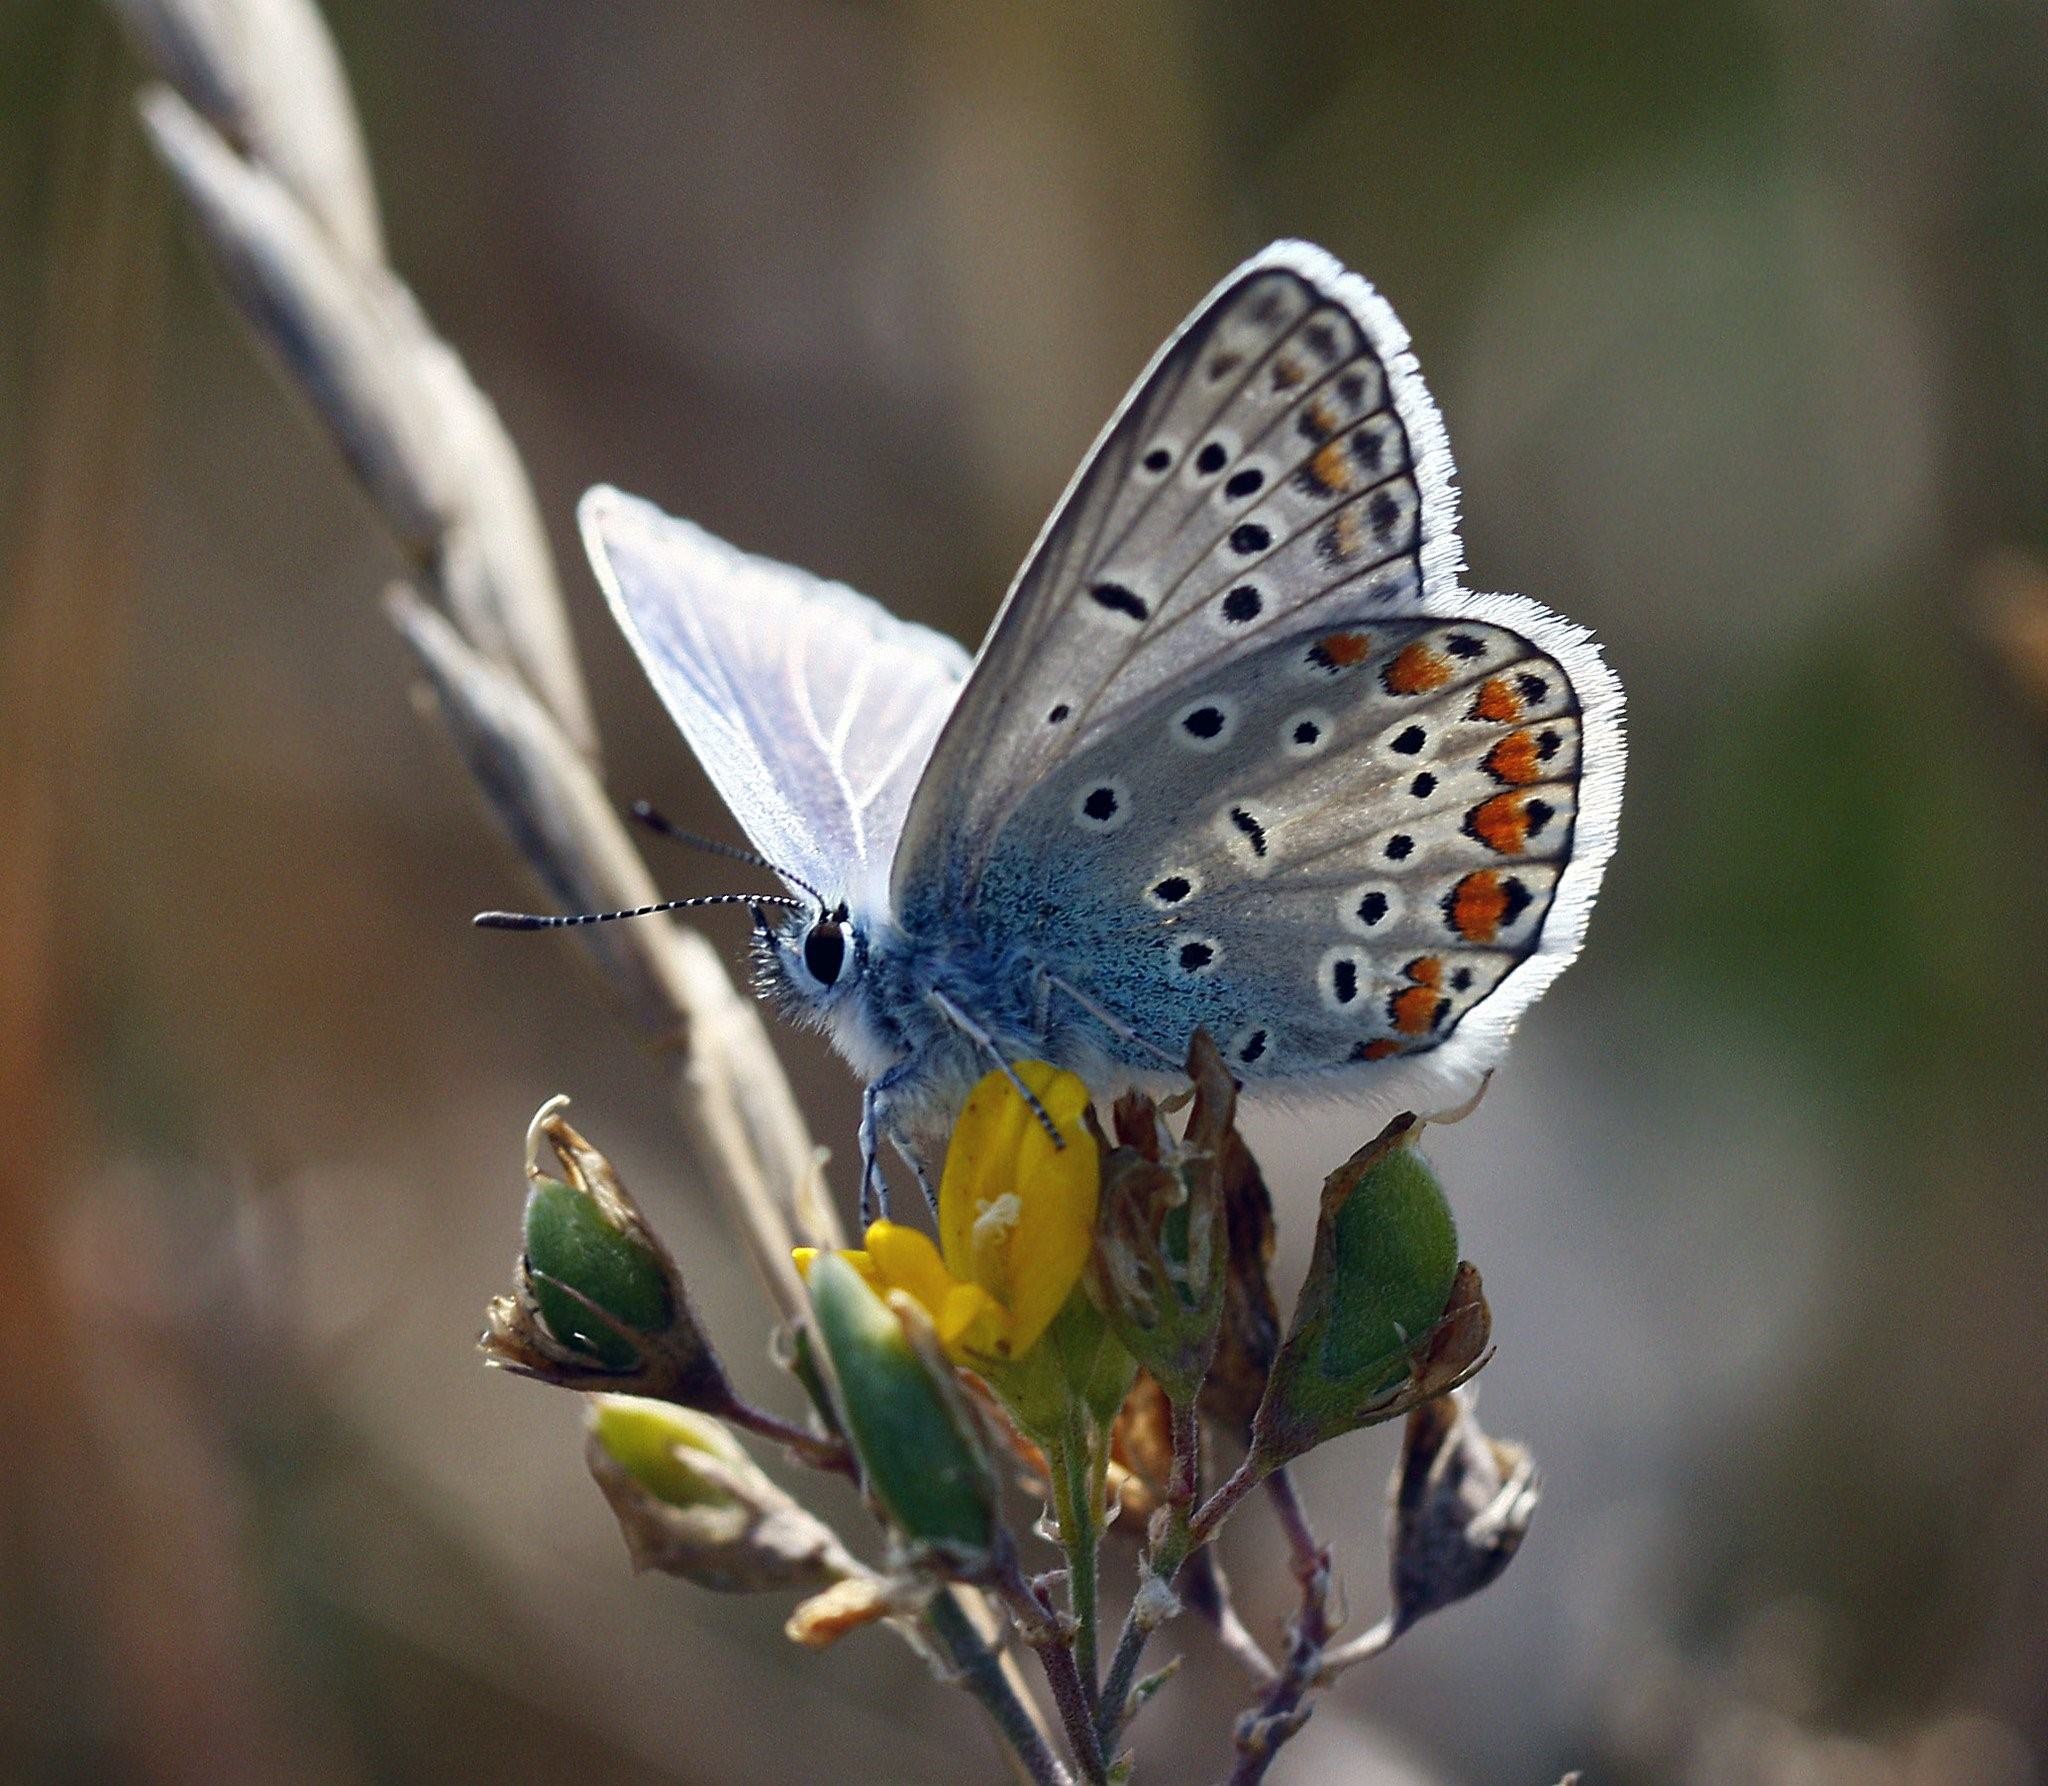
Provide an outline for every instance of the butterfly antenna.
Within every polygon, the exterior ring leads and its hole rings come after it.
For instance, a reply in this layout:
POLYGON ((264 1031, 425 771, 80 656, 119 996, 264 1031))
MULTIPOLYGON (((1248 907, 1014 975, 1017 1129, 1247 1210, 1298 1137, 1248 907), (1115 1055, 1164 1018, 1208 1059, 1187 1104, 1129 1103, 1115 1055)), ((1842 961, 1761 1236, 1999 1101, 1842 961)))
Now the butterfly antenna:
POLYGON ((679 844, 763 869, 808 892, 821 908, 826 904, 823 896, 807 882, 756 852, 693 833, 676 826, 646 800, 635 800, 629 809, 630 816, 645 827, 679 844))
POLYGON ((789 897, 769 895, 725 894, 668 900, 629 909, 595 913, 552 915, 489 911, 477 914, 472 921, 476 927, 512 930, 537 930, 577 926, 654 915, 687 908, 738 905, 753 907, 776 906, 799 910, 808 909, 805 901, 789 897))

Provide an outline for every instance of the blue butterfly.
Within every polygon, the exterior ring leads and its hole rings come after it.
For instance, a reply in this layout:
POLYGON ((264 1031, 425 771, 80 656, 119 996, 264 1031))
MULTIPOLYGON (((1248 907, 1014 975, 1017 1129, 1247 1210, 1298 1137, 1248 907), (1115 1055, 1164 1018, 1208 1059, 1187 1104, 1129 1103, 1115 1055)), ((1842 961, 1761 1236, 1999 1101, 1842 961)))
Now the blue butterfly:
POLYGON ((618 490, 594 488, 580 506, 585 542, 615 614, 687 741, 759 852, 797 891, 774 924, 756 911, 759 982, 782 1008, 826 1031, 867 1084, 861 1133, 865 1210, 885 1135, 915 1165, 989 1066, 1043 1058, 1102 1086, 1179 1069, 1194 1029, 1205 1026, 1247 1088, 1345 1094, 1378 1113, 1439 1112, 1469 1099, 1498 1061, 1521 1014, 1579 950, 1616 833, 1624 760, 1620 686, 1586 632, 1528 600, 1464 590, 1452 466, 1441 422, 1395 314, 1373 289, 1314 246, 1282 241, 1233 271, 1157 354, 1095 445, 1031 552, 977 657, 842 586, 743 552, 618 490))

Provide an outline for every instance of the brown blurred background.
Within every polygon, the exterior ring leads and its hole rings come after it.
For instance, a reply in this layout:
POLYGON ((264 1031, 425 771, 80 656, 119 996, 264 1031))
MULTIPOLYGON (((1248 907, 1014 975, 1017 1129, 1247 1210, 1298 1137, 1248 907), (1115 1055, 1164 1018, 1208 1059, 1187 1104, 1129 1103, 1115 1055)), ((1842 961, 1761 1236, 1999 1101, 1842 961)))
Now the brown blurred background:
MULTIPOLYGON (((1292 1781, 1545 1786, 1571 1765, 1593 1780, 1747 1786, 2023 1786, 2048 1759, 2048 769, 2048 11, 2032 0, 1209 4, 332 0, 402 271, 501 407, 537 478, 597 697, 613 791, 733 836, 613 631, 573 544, 574 497, 606 478, 973 641, 1078 454, 1158 339, 1233 261, 1280 233, 1317 238, 1383 287, 1413 331, 1460 458, 1475 581, 1524 591, 1597 628, 1630 690, 1633 762, 1621 845, 1585 960, 1538 1010, 1481 1112, 1434 1143, 1497 1312, 1484 1415, 1537 1450, 1549 1496, 1504 1582, 1343 1683, 1290 1756, 1292 1781)), ((666 1229, 727 1348, 781 1407, 749 1279, 679 1162, 662 1090, 567 947, 471 931, 470 912, 527 896, 449 751, 409 701, 409 663, 375 599, 400 564, 321 437, 222 301, 133 122, 137 66, 86 0, 9 0, 0 18, 0 1313, 0 1778, 8 1781, 941 1781, 996 1777, 973 1711, 878 1634, 811 1657, 781 1639, 782 1606, 634 1579, 581 1462, 574 1402, 479 1370, 472 1337, 516 1245, 522 1124, 561 1089, 666 1229)), ((1369 1435, 1311 1460, 1304 1489, 1345 1560, 1355 1619, 1377 1615, 1385 1439, 1369 1435)), ((1160 1779, 1211 1773, 1237 1686, 1197 1636, 1149 1751, 1160 1779)), ((1262 1138, 1298 1270, 1309 1186, 1355 1134, 1331 1111, 1262 1138)), ((851 1149, 852 1082, 814 1043, 786 1050, 821 1135, 851 1149)), ((1285 1583, 1256 1539, 1239 1554, 1254 1625, 1275 1627, 1285 1583)), ((715 863, 665 862, 675 892, 724 889, 715 863)))

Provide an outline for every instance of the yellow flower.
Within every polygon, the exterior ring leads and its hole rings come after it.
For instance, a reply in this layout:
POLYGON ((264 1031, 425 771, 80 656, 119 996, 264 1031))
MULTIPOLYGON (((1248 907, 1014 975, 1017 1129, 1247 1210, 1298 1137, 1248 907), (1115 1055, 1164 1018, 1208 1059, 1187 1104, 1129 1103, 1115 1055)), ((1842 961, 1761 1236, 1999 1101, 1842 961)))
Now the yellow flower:
MULTIPOLYGON (((948 1352, 960 1361, 1020 1359, 1034 1347, 1075 1288, 1092 1247, 1099 1185, 1099 1149, 1081 1120, 1090 1098, 1079 1078, 1040 1062, 1024 1062, 1015 1069, 1058 1128, 1066 1145, 1058 1148, 1006 1074, 992 1071, 973 1088, 953 1131, 939 1191, 938 1244, 921 1230, 884 1220, 868 1227, 865 1249, 843 1254, 877 1291, 902 1290, 925 1308, 948 1352)), ((813 1249, 797 1249, 796 1265, 807 1274, 813 1249)))

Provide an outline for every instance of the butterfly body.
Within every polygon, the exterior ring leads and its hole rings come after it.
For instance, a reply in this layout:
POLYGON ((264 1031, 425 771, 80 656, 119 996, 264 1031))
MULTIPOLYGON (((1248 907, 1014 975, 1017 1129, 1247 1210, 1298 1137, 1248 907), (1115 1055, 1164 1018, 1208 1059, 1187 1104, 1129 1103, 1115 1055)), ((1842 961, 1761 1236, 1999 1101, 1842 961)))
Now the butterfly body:
POLYGON ((1398 321, 1372 290, 1316 248, 1282 242, 1219 285, 1140 378, 1046 526, 977 657, 842 588, 745 554, 616 491, 585 498, 585 535, 616 612, 685 734, 760 850, 819 903, 758 939, 764 990, 828 1033, 869 1085, 863 1141, 869 1175, 880 1136, 921 1147, 990 1065, 1043 1058, 1097 1083, 1169 1070, 1205 1027, 1249 1088, 1342 1094, 1377 1112, 1440 1110, 1467 1100, 1498 1060, 1519 1015, 1577 951, 1616 829, 1623 757, 1619 687, 1584 632, 1530 601, 1463 589, 1448 447, 1398 321))

